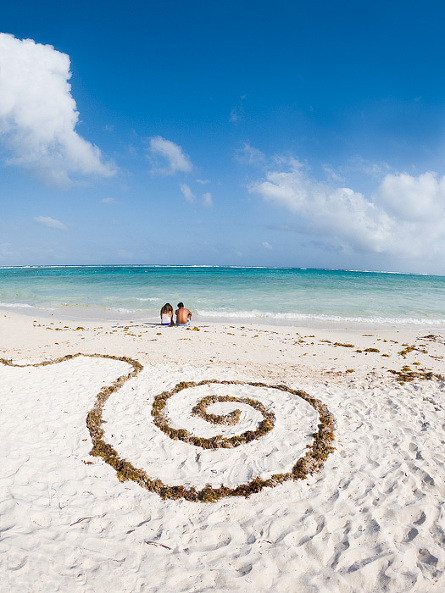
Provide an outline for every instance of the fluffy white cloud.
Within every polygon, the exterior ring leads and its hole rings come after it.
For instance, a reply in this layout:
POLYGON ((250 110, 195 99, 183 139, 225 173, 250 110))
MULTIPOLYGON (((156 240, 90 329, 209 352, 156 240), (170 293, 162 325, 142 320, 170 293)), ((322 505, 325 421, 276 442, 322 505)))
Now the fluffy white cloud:
POLYGON ((100 150, 84 139, 75 130, 79 116, 68 81, 71 77, 69 56, 55 50, 52 46, 39 44, 30 39, 20 40, 8 34, 0 33, 0 139, 10 154, 9 163, 31 169, 47 181, 62 184, 69 182, 72 175, 90 175, 111 176, 114 172, 111 165, 103 162, 100 150))
POLYGON ((38 216, 40 217, 35 217, 34 220, 44 226, 61 230, 67 230, 67 226, 58 220, 50 217, 38 216))
POLYGON ((189 157, 185 154, 180 146, 160 136, 150 137, 149 152, 149 157, 154 165, 152 171, 163 175, 173 175, 179 172, 189 173, 193 168, 189 157))
POLYGON ((386 210, 399 219, 421 223, 432 222, 436 220, 445 220, 445 177, 438 179, 434 173, 428 172, 417 177, 413 177, 407 174, 395 175, 390 174, 385 177, 375 196, 375 203, 386 210))
POLYGON ((180 189, 185 198, 188 202, 192 203, 195 201, 196 197, 188 185, 184 183, 180 184, 180 189))
POLYGON ((318 182, 310 178, 302 164, 294 159, 277 159, 273 170, 268 171, 264 179, 251 185, 250 192, 258 194, 265 200, 285 207, 296 215, 295 221, 298 225, 298 230, 320 236, 328 245, 348 251, 357 251, 415 258, 430 259, 443 254, 445 247, 445 177, 440 179, 433 173, 426 173, 417 177, 406 175, 386 175, 375 194, 367 199, 360 193, 346 187, 333 187, 318 182))

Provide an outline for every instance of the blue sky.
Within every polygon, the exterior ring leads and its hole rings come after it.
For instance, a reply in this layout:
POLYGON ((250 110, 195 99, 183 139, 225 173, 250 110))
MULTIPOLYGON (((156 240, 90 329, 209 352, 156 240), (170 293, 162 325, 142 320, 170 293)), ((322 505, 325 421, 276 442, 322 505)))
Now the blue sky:
POLYGON ((205 1, 161 2, 81 2, 4 2, 0 8, 0 192, 0 265, 126 263, 291 266, 388 270, 445 274, 445 43, 442 28, 445 10, 440 2, 298 2, 205 1))

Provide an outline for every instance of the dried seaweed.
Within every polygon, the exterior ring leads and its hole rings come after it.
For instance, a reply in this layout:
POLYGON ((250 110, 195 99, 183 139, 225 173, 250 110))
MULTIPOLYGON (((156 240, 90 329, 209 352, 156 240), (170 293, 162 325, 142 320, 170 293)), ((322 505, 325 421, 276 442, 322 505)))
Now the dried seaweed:
POLYGON ((402 385, 407 382, 411 382, 417 379, 420 380, 432 380, 443 381, 444 377, 442 375, 433 373, 432 371, 428 371, 423 369, 416 370, 412 370, 408 365, 404 365, 400 371, 389 369, 389 372, 393 374, 396 378, 397 382, 402 385))
POLYGON ((208 438, 198 437, 183 429, 176 429, 169 426, 165 411, 167 400, 173 395, 184 389, 204 385, 215 384, 243 384, 235 381, 204 380, 199 383, 191 382, 181 382, 170 391, 162 393, 155 398, 152 408, 153 421, 156 426, 171 438, 175 440, 181 440, 187 443, 207 449, 226 448, 232 448, 259 438, 271 430, 274 425, 274 414, 270 412, 259 402, 250 398, 212 395, 201 399, 192 411, 193 415, 199 416, 213 424, 220 424, 233 425, 238 422, 241 414, 240 410, 235 410, 227 415, 207 414, 207 407, 213 403, 220 402, 235 402, 247 404, 256 409, 263 415, 263 419, 255 431, 248 430, 238 435, 230 437, 224 437, 220 435, 208 438))
MULTIPOLYGON (((197 502, 215 502, 227 496, 241 496, 248 497, 266 487, 274 487, 286 481, 304 479, 309 475, 321 471, 327 457, 335 450, 332 444, 334 440, 334 418, 325 405, 321 401, 310 396, 302 390, 295 390, 283 385, 271 385, 255 382, 205 380, 199 383, 191 382, 181 382, 168 392, 164 392, 156 397, 152 413, 155 419, 162 411, 168 398, 186 388, 215 383, 228 385, 235 384, 269 388, 284 391, 303 399, 316 410, 319 416, 318 430, 313 436, 313 443, 307 447, 305 455, 298 460, 290 472, 274 474, 268 479, 256 477, 249 482, 232 488, 226 486, 214 487, 208 484, 200 490, 193 487, 188 488, 182 485, 174 486, 165 485, 160 479, 151 479, 143 469, 135 468, 127 459, 122 459, 114 448, 104 440, 103 420, 102 416, 104 405, 108 398, 130 379, 137 376, 143 367, 139 362, 130 358, 101 354, 86 354, 78 353, 47 361, 24 365, 16 364, 7 359, 0 359, 0 363, 9 366, 22 368, 31 366, 36 367, 60 363, 80 356, 110 359, 125 362, 133 367, 132 371, 118 378, 109 386, 102 387, 91 410, 87 414, 86 423, 93 445, 90 455, 101 458, 115 470, 120 481, 131 480, 149 491, 158 494, 162 499, 183 500, 197 502)), ((249 398, 233 398, 237 401, 253 405, 265 416, 258 430, 264 434, 273 428, 273 414, 269 412, 258 402, 249 398)), ((246 443, 260 436, 257 431, 245 431, 244 436, 246 443)), ((224 441, 215 436, 213 446, 224 447, 224 441)), ((228 396, 222 396, 227 401, 234 401, 228 396)), ((187 431, 177 431, 183 436, 187 431)), ((235 439, 239 439, 244 435, 240 435, 235 439)), ((236 409, 233 417, 237 416, 236 409)))

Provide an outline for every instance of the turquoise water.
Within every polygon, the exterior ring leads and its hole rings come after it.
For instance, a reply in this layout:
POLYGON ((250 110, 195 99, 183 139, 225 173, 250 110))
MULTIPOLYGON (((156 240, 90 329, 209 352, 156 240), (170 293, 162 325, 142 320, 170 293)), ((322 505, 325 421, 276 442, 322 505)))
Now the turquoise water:
POLYGON ((52 267, 0 268, 0 308, 32 313, 43 312, 77 318, 144 320, 151 321, 158 320, 160 307, 168 301, 175 307, 180 299, 193 312, 195 321, 223 320, 241 322, 255 319, 278 323, 327 322, 347 321, 361 323, 397 323, 430 326, 445 326, 445 277, 386 273, 309 269, 246 268, 236 267, 200 267, 104 266, 90 267, 52 267))

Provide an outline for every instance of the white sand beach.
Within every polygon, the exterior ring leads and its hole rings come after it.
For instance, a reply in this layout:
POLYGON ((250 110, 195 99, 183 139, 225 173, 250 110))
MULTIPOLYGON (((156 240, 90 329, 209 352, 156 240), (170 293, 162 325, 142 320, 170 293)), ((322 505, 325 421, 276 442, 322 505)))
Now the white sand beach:
POLYGON ((304 593, 445 592, 445 434, 445 335, 436 332, 388 327, 384 329, 349 327, 310 330, 296 327, 205 323, 187 329, 132 322, 114 324, 31 317, 3 311, 0 315, 1 501, 0 590, 10 593, 251 592, 304 593), (266 486, 248 497, 229 495, 212 502, 163 497, 131 479, 119 480, 115 469, 100 456, 91 455, 93 444, 86 418, 102 393, 108 393, 100 417, 103 439, 124 460, 153 480, 171 488, 184 486, 188 491, 225 486, 233 490, 242 485, 290 473, 298 460, 311 448, 320 418, 313 405, 295 393, 300 390, 325 405, 333 417, 335 440, 321 470, 303 479, 287 479, 274 487, 266 486), (240 408, 239 424, 213 425, 191 412, 201 398, 214 395, 259 401, 273 416, 273 426, 267 433, 234 447, 210 449, 172 438, 154 425, 152 411, 156 397, 183 382, 205 382, 199 386, 186 386, 169 397, 164 411, 170 425, 201 438, 232 437, 257 429, 262 414, 248 403, 220 401, 209 406, 208 413, 225 414, 240 408))

